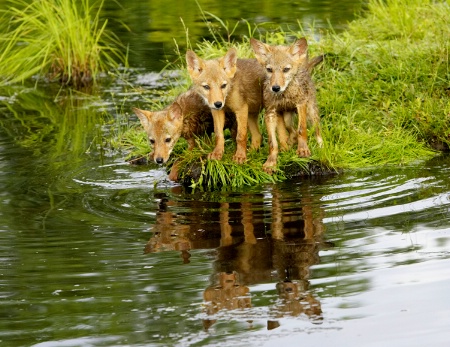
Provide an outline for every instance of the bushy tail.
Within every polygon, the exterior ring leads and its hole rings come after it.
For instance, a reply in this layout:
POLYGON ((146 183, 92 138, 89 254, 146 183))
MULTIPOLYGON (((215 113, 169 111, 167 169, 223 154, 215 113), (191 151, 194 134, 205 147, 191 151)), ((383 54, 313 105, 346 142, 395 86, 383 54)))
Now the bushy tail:
POLYGON ((319 55, 309 60, 308 63, 307 69, 309 73, 311 73, 313 68, 322 62, 324 58, 324 55, 319 55))

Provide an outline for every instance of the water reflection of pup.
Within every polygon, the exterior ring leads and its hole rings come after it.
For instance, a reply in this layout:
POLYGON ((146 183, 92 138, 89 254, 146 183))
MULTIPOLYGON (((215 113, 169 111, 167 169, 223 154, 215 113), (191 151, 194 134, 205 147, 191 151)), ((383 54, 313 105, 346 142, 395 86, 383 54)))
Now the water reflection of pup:
MULTIPOLYGON (((251 306, 251 299, 249 293, 249 288, 239 283, 237 272, 219 272, 216 277, 214 284, 206 288, 203 295, 205 303, 204 310, 207 316, 213 316, 223 310, 232 310, 250 308, 251 306)), ((203 325, 206 330, 217 321, 216 320, 207 318, 203 320, 203 325)))
MULTIPOLYGON (((272 309, 272 313, 276 319, 286 316, 299 316, 304 313, 313 323, 321 323, 322 319, 322 311, 320 301, 315 297, 310 289, 309 275, 311 266, 319 262, 318 254, 319 246, 312 243, 296 240, 294 241, 277 241, 274 245, 274 253, 273 257, 274 265, 278 273, 279 281, 276 285, 277 292, 279 297, 272 309)), ((268 329, 276 327, 280 324, 275 320, 269 320, 268 325, 268 329)))
MULTIPOLYGON (((202 249, 215 248, 220 245, 220 231, 206 226, 205 221, 219 220, 219 214, 214 207, 217 207, 207 202, 197 201, 193 202, 174 199, 165 193, 157 193, 154 198, 159 199, 158 208, 156 215, 156 220, 152 227, 152 234, 144 249, 144 253, 155 253, 165 251, 179 251, 184 263, 189 263, 190 253, 190 249, 202 249), (186 210, 190 212, 183 212, 186 210)), ((182 193, 184 188, 180 186, 172 188, 171 192, 178 195, 182 193)))
MULTIPOLYGON (((231 206, 227 203, 221 203, 220 224, 221 237, 220 246, 216 250, 216 259, 213 264, 214 272, 211 283, 204 291, 204 313, 212 318, 203 318, 203 325, 206 331, 217 321, 215 317, 220 312, 226 315, 226 311, 251 308, 251 299, 249 291, 249 285, 270 281, 271 275, 271 259, 266 255, 270 254, 270 243, 264 232, 264 224, 262 216, 258 217, 253 216, 253 211, 257 205, 246 200, 249 196, 243 196, 243 200, 239 205, 238 214, 235 210, 235 205, 231 206), (235 223, 236 219, 240 222, 235 223)), ((237 311, 233 311, 230 315, 235 315, 237 311)), ((251 324, 251 319, 246 321, 251 324)))
POLYGON ((177 205, 174 201, 170 201, 165 195, 161 195, 160 198, 158 209, 156 216, 156 222, 154 226, 154 231, 153 235, 145 246, 144 253, 155 253, 163 251, 180 251, 184 263, 189 263, 190 256, 189 251, 192 247, 190 237, 189 239, 191 229, 189 225, 186 225, 175 223, 174 217, 174 213, 168 210, 169 206, 177 205))
MULTIPOLYGON (((310 267, 319 262, 319 250, 326 244, 323 240, 324 227, 323 222, 323 211, 319 204, 313 201, 311 194, 307 189, 302 191, 301 204, 295 203, 283 196, 276 187, 272 191, 270 215, 271 219, 270 226, 267 225, 267 220, 263 215, 253 213, 259 209, 252 203, 244 202, 241 207, 242 211, 241 224, 244 228, 240 233, 231 222, 234 218, 230 217, 230 208, 225 208, 221 214, 221 247, 218 248, 214 268, 216 274, 231 273, 237 273, 239 280, 239 285, 248 288, 253 284, 273 282, 275 277, 278 281, 276 285, 278 296, 275 304, 271 308, 271 317, 267 323, 268 330, 280 326, 279 319, 284 316, 299 316, 304 314, 314 323, 320 323, 322 319, 322 312, 320 302, 313 294, 309 287, 310 267), (270 229, 270 235, 265 233, 270 229)), ((208 301, 208 296, 204 296, 207 305, 212 305, 218 309, 227 309, 226 301, 217 305, 217 296, 214 303, 208 301)), ((205 319, 204 326, 208 328, 214 323, 215 319, 205 319)), ((231 297, 222 295, 220 299, 233 302, 231 297)), ((210 290, 211 286, 217 289, 213 283, 205 292, 210 290)), ((269 205, 265 202, 260 207, 269 205)), ((240 295, 239 291, 233 294, 240 295)), ((249 298, 247 304, 251 303, 249 298)))
MULTIPOLYGON (((319 208, 313 202, 310 194, 303 194, 301 214, 289 213, 289 206, 279 198, 279 190, 274 190, 272 208, 273 266, 277 272, 279 281, 276 286, 279 298, 273 308, 275 319, 284 316, 297 316, 304 314, 310 318, 313 323, 320 323, 322 319, 322 312, 319 300, 315 298, 309 288, 310 268, 319 262, 319 249, 327 244, 323 241, 324 226, 322 222, 323 218, 323 210, 319 208), (313 211, 313 206, 316 206, 316 211, 313 211)), ((276 328, 280 323, 275 320, 268 320, 268 329, 276 328)))
POLYGON ((166 195, 161 195, 153 234, 146 247, 147 252, 174 250, 180 251, 185 262, 189 262, 189 249, 216 249, 216 258, 213 265, 212 283, 204 290, 204 304, 206 317, 203 322, 207 330, 222 313, 226 315, 231 310, 230 315, 234 315, 237 309, 247 309, 251 307, 250 289, 253 284, 276 282, 278 297, 276 303, 271 306, 271 317, 268 322, 268 328, 274 328, 280 324, 278 320, 284 316, 298 316, 303 314, 310 318, 313 323, 320 322, 322 315, 320 303, 309 287, 310 267, 319 262, 319 250, 328 244, 323 241, 323 214, 318 195, 312 195, 307 185, 299 192, 289 193, 273 187, 270 195, 240 195, 239 202, 207 202, 193 198, 172 200, 166 195))

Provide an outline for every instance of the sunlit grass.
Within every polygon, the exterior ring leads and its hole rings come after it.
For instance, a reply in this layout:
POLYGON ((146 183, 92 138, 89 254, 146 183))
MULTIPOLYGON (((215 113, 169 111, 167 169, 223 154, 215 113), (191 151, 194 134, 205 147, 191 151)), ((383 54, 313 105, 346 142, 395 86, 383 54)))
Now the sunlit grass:
POLYGON ((107 21, 101 21, 100 13, 104 0, 93 3, 88 0, 73 1, 69 0, 43 0, 30 2, 23 0, 11 0, 9 8, 2 12, 0 28, 0 84, 22 82, 35 76, 77 87, 87 85, 95 82, 101 72, 105 72, 127 62, 126 50, 115 35, 106 29, 107 21))
MULTIPOLYGON (((310 55, 325 54, 325 62, 315 68, 313 79, 316 83, 324 143, 323 149, 318 147, 313 136, 309 136, 312 157, 308 159, 298 158, 293 150, 280 154, 276 173, 270 177, 262 172, 262 166, 267 156, 267 138, 261 152, 249 152, 247 164, 237 165, 230 160, 235 148, 233 141, 227 141, 223 162, 206 161, 206 155, 212 148, 213 140, 201 142, 201 149, 187 153, 185 144, 181 141, 172 157, 181 159, 183 168, 190 168, 196 163, 201 163, 200 184, 211 188, 224 185, 237 186, 285 180, 292 163, 296 164, 299 172, 309 173, 310 165, 319 165, 329 171, 410 164, 425 160, 436 155, 435 147, 448 148, 450 141, 450 68, 449 64, 450 28, 447 21, 450 16, 450 6, 445 2, 436 2, 428 0, 372 0, 361 17, 350 23, 347 30, 340 34, 329 32, 318 34, 302 27, 288 32, 261 33, 249 26, 249 36, 235 41, 229 33, 226 23, 220 22, 226 34, 216 36, 216 42, 202 41, 192 47, 201 57, 210 58, 223 55, 230 46, 237 47, 240 57, 253 57, 249 43, 251 35, 270 43, 288 44, 298 37, 307 36, 310 55)), ((190 83, 186 73, 185 80, 186 89, 190 83)), ((265 130, 261 116, 261 129, 265 130)), ((186 66, 178 66, 183 72, 186 66)))

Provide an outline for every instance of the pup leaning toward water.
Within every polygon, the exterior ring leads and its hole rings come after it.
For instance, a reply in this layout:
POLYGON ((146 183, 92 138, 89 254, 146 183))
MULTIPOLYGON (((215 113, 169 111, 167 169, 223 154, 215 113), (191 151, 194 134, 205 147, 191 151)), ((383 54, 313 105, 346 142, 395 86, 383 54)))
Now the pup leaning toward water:
POLYGON ((208 158, 220 160, 224 152, 224 138, 223 133, 225 113, 230 111, 236 115, 237 130, 236 141, 236 151, 232 159, 239 164, 245 162, 247 157, 247 127, 251 133, 251 146, 254 150, 260 147, 262 138, 258 125, 258 116, 262 108, 262 83, 265 75, 262 66, 254 59, 237 59, 237 51, 231 47, 224 57, 218 59, 204 60, 199 57, 192 51, 187 51, 186 56, 188 71, 193 82, 192 89, 198 93, 211 110, 214 122, 215 142, 215 149, 209 154, 208 158))
MULTIPOLYGON (((214 131, 214 126, 210 108, 205 104, 200 96, 192 90, 188 90, 177 97, 171 104, 161 111, 149 111, 133 108, 133 110, 139 119, 146 133, 152 148, 153 149, 149 156, 151 160, 158 164, 163 164, 167 162, 174 147, 180 137, 185 138, 188 144, 188 150, 192 150, 195 146, 195 137, 206 134, 210 134, 214 131)), ((235 130, 234 117, 228 114, 226 126, 231 129, 232 136, 235 137, 235 130)), ((178 166, 175 162, 169 175, 169 179, 176 181, 178 177, 178 166)))
POLYGON ((297 137, 297 155, 301 157, 309 157, 311 153, 307 143, 307 119, 314 123, 317 142, 321 147, 323 142, 320 132, 319 117, 315 87, 311 78, 310 70, 322 60, 317 58, 309 62, 307 41, 303 38, 298 40, 290 46, 271 46, 252 38, 250 42, 256 57, 265 70, 265 78, 263 95, 265 111, 265 122, 268 134, 269 144, 269 155, 263 167, 266 172, 271 173, 275 170, 279 148, 276 136, 277 123, 284 121, 288 130, 292 128, 294 111, 298 114, 298 130, 290 133, 289 137, 282 132, 278 134, 281 149, 286 149, 291 141, 297 137))

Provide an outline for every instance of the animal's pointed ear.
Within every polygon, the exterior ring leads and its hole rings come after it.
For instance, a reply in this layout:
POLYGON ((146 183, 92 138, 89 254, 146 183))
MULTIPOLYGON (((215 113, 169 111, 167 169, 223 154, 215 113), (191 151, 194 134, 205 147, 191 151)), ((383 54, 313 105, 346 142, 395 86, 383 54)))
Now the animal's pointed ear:
POLYGON ((230 48, 226 54, 222 59, 221 57, 220 63, 229 78, 233 78, 236 72, 237 66, 236 68, 237 60, 237 52, 235 48, 230 48))
POLYGON ((183 119, 182 109, 179 103, 175 102, 170 106, 169 111, 169 117, 170 121, 182 121, 183 119))
POLYGON ((267 55, 269 52, 269 46, 262 42, 256 39, 252 38, 251 37, 250 42, 256 58, 261 64, 264 64, 267 60, 267 55))
POLYGON ((139 109, 137 108, 133 108, 133 110, 136 115, 139 119, 141 123, 145 130, 147 130, 151 121, 152 116, 152 112, 144 110, 139 109))
POLYGON ((188 71, 192 79, 198 77, 203 70, 204 68, 204 61, 199 57, 193 51, 189 50, 186 53, 186 59, 188 71))
POLYGON ((289 49, 290 54, 297 60, 304 59, 307 57, 307 52, 308 46, 307 42, 305 38, 301 38, 292 44, 289 49))

